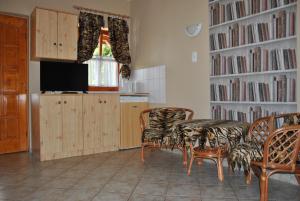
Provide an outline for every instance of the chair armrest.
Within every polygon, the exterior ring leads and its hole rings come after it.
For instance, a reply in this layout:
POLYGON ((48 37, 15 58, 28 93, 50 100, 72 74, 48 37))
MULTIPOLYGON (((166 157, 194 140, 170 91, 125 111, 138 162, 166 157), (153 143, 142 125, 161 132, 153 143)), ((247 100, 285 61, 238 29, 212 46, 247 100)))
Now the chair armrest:
POLYGON ((148 113, 149 113, 154 109, 145 109, 147 110, 143 110, 140 114, 139 121, 140 119, 140 124, 141 132, 143 132, 146 127, 146 124, 144 116, 145 115, 148 113))
POLYGON ((266 140, 264 144, 262 167, 265 168, 271 167, 273 168, 294 169, 296 165, 296 159, 297 161, 300 145, 300 125, 292 125, 294 126, 289 126, 278 129, 271 133, 266 140))

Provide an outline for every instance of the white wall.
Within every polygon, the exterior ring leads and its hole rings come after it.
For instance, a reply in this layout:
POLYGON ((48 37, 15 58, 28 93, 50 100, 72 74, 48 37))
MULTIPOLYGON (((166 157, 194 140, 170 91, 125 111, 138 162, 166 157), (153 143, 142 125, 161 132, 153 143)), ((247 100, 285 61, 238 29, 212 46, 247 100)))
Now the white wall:
POLYGON ((149 66, 166 65, 166 97, 167 105, 172 106, 186 107, 195 110, 195 118, 207 118, 210 116, 209 101, 209 40, 208 25, 209 21, 208 6, 208 0, 132 0, 130 5, 131 25, 131 48, 134 68, 139 68, 149 66), (202 30, 199 36, 192 38, 187 37, 184 32, 184 27, 194 23, 202 23, 202 30), (199 59, 197 63, 192 63, 192 51, 197 51, 199 59))

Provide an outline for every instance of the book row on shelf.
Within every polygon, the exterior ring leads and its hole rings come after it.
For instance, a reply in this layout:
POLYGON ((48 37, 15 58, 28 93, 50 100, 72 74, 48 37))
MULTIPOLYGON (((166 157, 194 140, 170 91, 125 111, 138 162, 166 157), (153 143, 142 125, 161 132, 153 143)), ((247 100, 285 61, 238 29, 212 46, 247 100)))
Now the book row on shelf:
POLYGON ((284 10, 272 15, 272 19, 267 22, 259 22, 248 24, 240 24, 236 23, 228 27, 226 32, 214 33, 210 34, 210 49, 211 51, 235 47, 243 45, 261 42, 294 36, 296 29, 295 22, 296 14, 294 11, 288 12, 284 10))
POLYGON ((239 78, 230 79, 227 84, 221 84, 213 83, 210 85, 211 97, 211 101, 220 101, 249 102, 247 101, 254 102, 296 102, 296 78, 289 78, 285 75, 279 75, 274 77, 271 83, 266 82, 252 81, 243 81, 239 78))
POLYGON ((234 20, 251 15, 253 15, 261 12, 280 7, 296 2, 298 0, 237 0, 239 1, 230 2, 224 1, 224 3, 217 2, 213 4, 211 4, 210 9, 210 26, 216 25, 230 21, 234 20))
MULTIPOLYGON (((247 110, 247 112, 235 110, 233 109, 223 107, 219 105, 215 105, 211 107, 211 115, 213 119, 234 120, 245 122, 249 122, 251 123, 255 121, 257 119, 266 116, 273 115, 277 115, 283 113, 283 112, 276 111, 267 109, 260 106, 250 106, 247 110)), ((276 123, 278 126, 283 124, 284 119, 280 118, 278 118, 277 120, 276 118, 276 123)))
POLYGON ((295 49, 281 49, 283 48, 277 49, 262 49, 261 47, 257 47, 249 50, 247 56, 238 55, 226 56, 221 56, 220 54, 212 55, 211 60, 212 67, 211 68, 211 76, 247 73, 268 71, 281 70, 296 69, 297 67, 296 57, 296 53, 295 49))

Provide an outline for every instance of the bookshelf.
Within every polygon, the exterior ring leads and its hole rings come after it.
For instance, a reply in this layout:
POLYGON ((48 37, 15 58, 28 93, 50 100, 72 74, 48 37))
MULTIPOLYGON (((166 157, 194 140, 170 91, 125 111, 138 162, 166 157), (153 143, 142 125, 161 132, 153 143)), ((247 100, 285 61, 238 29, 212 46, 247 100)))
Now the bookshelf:
POLYGON ((275 113, 294 112, 297 110, 297 99, 296 95, 297 81, 297 46, 299 47, 299 42, 297 39, 298 30, 297 23, 297 0, 209 0, 210 20, 209 33, 210 31, 210 63, 211 75, 210 73, 211 115, 213 119, 227 119, 252 122, 257 118, 275 113))

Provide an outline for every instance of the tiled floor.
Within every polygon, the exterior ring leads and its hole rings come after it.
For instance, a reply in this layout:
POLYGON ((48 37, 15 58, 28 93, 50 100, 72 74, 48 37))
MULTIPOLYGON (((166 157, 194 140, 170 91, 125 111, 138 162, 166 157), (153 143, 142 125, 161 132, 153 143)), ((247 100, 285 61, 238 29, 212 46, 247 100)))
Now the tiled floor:
MULTIPOLYGON (((258 180, 255 177, 251 185, 245 185, 242 174, 237 172, 229 176, 227 169, 224 169, 225 175, 225 181, 222 183, 218 182, 215 165, 209 163, 205 163, 200 167, 196 164, 194 165, 191 176, 187 176, 186 172, 181 163, 181 155, 166 151, 162 151, 146 152, 146 160, 145 164, 141 163, 139 156, 139 149, 124 151, 100 154, 82 157, 77 157, 47 162, 39 162, 32 159, 28 153, 0 155, 0 201, 115 201, 218 201, 222 200, 235 201, 258 200, 259 196, 258 180)), ((269 191, 271 200, 282 201, 300 201, 300 187, 272 180, 271 179, 269 191)))

